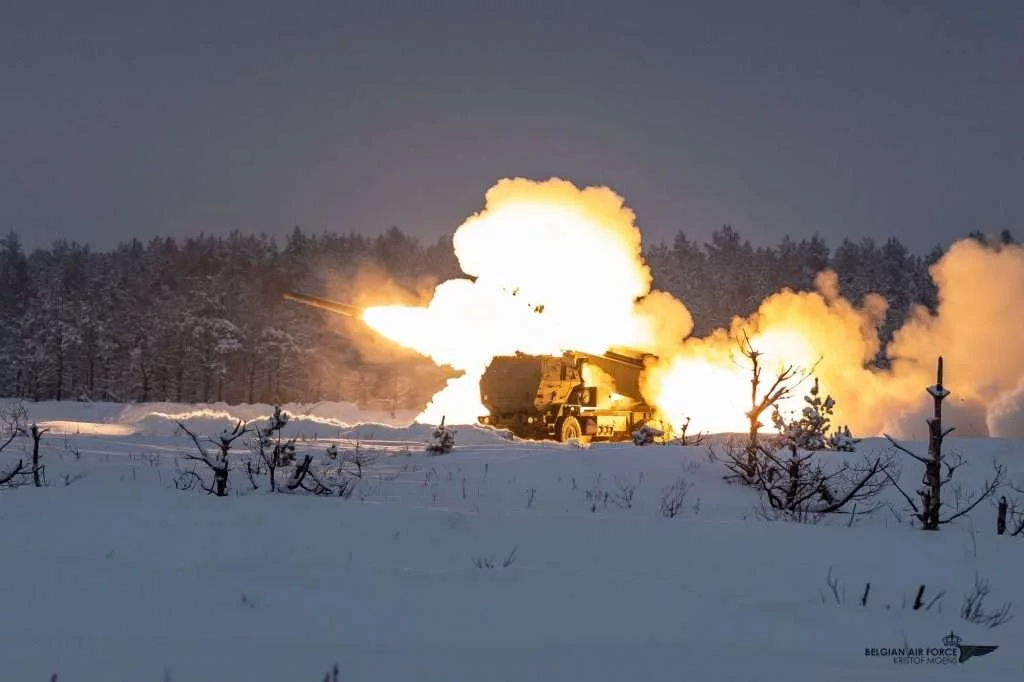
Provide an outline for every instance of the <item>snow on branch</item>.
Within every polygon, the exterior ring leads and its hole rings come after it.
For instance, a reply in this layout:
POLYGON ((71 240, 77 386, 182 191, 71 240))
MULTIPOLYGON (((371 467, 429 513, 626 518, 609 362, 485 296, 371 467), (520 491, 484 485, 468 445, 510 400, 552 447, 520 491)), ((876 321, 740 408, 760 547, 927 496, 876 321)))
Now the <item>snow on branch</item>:
MULTIPOLYGON (((215 439, 207 437, 202 439, 180 421, 176 422, 180 429, 190 437, 196 447, 196 453, 184 453, 184 459, 202 463, 211 470, 213 477, 213 484, 209 486, 201 484, 204 490, 221 497, 226 496, 228 488, 230 465, 229 455, 233 445, 238 439, 250 432, 250 428, 240 419, 231 431, 225 430, 215 439), (218 449, 214 453, 207 449, 206 445, 212 445, 218 449)), ((188 473, 193 477, 199 477, 198 473, 193 470, 188 473)))

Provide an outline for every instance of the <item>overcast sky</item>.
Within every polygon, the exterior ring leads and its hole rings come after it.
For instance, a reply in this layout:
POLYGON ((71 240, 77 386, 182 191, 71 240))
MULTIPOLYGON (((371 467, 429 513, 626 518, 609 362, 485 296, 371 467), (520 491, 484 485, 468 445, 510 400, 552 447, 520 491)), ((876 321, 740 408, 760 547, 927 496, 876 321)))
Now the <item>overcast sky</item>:
POLYGON ((898 235, 918 251, 976 229, 1024 233, 1024 1, 805 2, 389 1, 57 2, 5 0, 0 15, 0 229, 16 229, 33 247, 66 237, 106 248, 128 238, 239 230, 285 235, 295 224, 313 230, 379 232, 393 225, 433 240, 482 207, 484 191, 502 176, 563 177, 580 184, 608 184, 625 196, 649 242, 669 239, 681 229, 700 240, 726 222, 757 244, 820 233, 827 238, 898 235))

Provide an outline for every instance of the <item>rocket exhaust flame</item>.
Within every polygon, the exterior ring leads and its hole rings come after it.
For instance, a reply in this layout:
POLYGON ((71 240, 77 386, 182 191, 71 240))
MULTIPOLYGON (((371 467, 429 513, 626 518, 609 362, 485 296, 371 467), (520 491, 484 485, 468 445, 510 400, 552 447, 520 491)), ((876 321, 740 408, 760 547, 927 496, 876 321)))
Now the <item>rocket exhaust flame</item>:
MULTIPOLYGON (((361 319, 381 334, 436 361, 466 372, 437 394, 418 422, 474 423, 487 413, 480 401, 479 379, 494 356, 515 354, 555 355, 570 350, 598 354, 619 346, 654 355, 641 379, 644 397, 677 429, 690 419, 692 431, 745 431, 750 399, 750 369, 733 339, 744 332, 760 353, 765 375, 782 366, 813 367, 823 389, 837 400, 834 424, 849 424, 856 434, 909 433, 905 425, 918 423, 935 355, 943 354, 964 403, 960 406, 968 433, 1024 435, 1024 356, 1015 349, 1024 334, 1024 317, 1015 310, 1024 296, 1024 247, 1010 246, 995 250, 972 241, 956 243, 931 270, 940 292, 937 314, 916 310, 887 348, 891 369, 879 369, 871 364, 881 348, 879 333, 888 305, 880 296, 868 295, 858 307, 840 295, 835 273, 820 272, 815 291, 781 291, 765 299, 756 313, 704 338, 689 338, 693 321, 683 302, 651 288, 651 274, 642 257, 641 234, 622 198, 606 187, 579 188, 559 178, 541 182, 522 179, 502 179, 487 192, 484 209, 466 220, 454 234, 454 252, 467 276, 440 283, 426 307, 378 306, 362 310, 361 319)), ((800 389, 781 409, 796 413, 803 405, 800 389)))

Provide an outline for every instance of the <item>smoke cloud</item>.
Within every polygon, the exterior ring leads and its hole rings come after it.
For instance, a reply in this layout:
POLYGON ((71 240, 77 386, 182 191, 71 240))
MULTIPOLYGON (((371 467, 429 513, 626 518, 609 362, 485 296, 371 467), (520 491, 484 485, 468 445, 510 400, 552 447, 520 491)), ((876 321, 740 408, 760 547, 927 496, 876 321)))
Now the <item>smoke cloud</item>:
MULTIPOLYGON (((651 288, 651 272, 643 260, 641 232, 623 198, 607 187, 579 188, 561 178, 540 182, 519 178, 500 181, 486 193, 484 209, 468 218, 453 236, 454 251, 467 278, 450 280, 436 287, 426 306, 390 305, 367 309, 363 319, 384 336, 467 373, 437 395, 421 420, 475 421, 484 411, 479 403, 478 380, 493 356, 522 352, 544 354, 575 350, 597 353, 624 346, 655 354, 641 383, 646 398, 676 426, 691 418, 691 428, 714 431, 743 430, 750 399, 750 370, 735 341, 745 335, 762 355, 766 378, 783 366, 812 367, 822 389, 837 400, 835 424, 848 424, 856 435, 921 433, 928 402, 924 388, 933 382, 936 357, 945 356, 946 384, 955 393, 947 403, 960 434, 1024 435, 1024 354, 1016 349, 1024 333, 1024 319, 1015 311, 1024 299, 1024 247, 990 248, 972 240, 956 243, 930 270, 940 292, 937 312, 915 309, 884 352, 892 362, 887 370, 872 365, 882 349, 879 333, 888 305, 879 295, 868 295, 858 306, 843 297, 834 272, 820 272, 814 291, 781 291, 767 298, 755 313, 703 338, 690 337, 694 322, 684 302, 651 288)), ((796 412, 804 405, 797 394, 782 409, 796 412)))

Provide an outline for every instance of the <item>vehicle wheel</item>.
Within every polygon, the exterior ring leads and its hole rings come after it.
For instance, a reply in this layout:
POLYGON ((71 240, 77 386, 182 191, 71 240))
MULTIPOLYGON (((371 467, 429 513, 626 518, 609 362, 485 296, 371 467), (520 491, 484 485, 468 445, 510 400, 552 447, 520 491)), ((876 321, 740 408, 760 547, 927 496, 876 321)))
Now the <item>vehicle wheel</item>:
POLYGON ((573 439, 582 440, 582 430, 578 420, 574 417, 570 416, 564 418, 559 429, 559 442, 567 442, 573 439))

